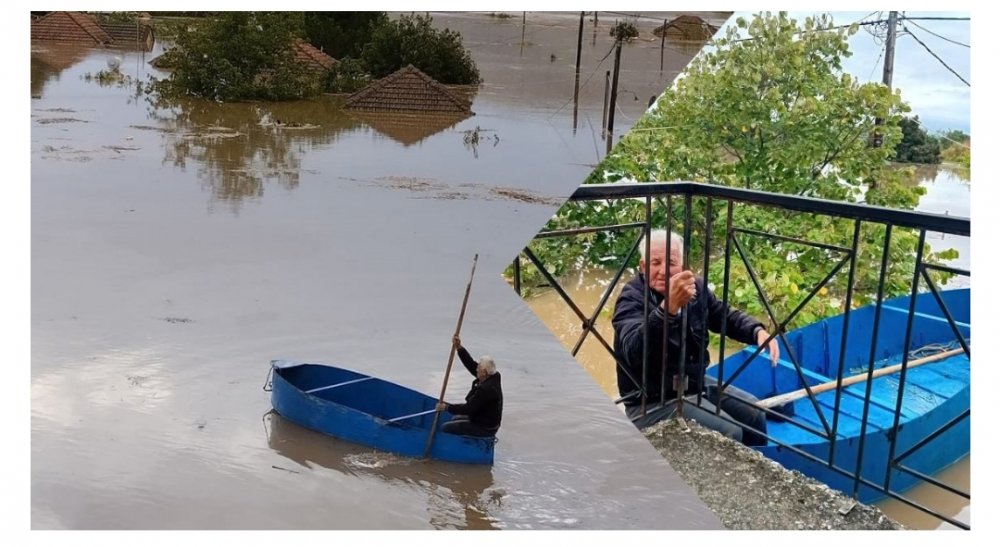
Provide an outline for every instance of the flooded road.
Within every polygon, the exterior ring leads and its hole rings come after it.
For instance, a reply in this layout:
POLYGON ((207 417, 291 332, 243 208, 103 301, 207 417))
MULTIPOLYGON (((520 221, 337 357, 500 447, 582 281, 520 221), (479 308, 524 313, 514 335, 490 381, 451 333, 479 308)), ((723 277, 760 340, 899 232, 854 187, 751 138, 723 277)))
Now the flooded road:
MULTIPOLYGON (((943 166, 919 166, 912 180, 913 184, 922 186, 926 191, 916 210, 969 217, 971 200, 968 173, 957 167, 943 166)), ((554 290, 538 289, 525 301, 568 351, 576 345, 581 333, 581 322, 554 290)), ((590 316, 599 304, 605 290, 614 277, 615 271, 593 268, 567 276, 561 280, 563 288, 585 315, 590 316)), ((614 361, 602 344, 592 334, 582 343, 576 358, 610 400, 619 398, 614 361)), ((905 496, 965 522, 970 522, 970 501, 932 486, 924 485, 909 490, 905 496)), ((877 504, 888 516, 912 529, 955 528, 948 524, 896 500, 887 500, 877 504)), ((935 251, 955 248, 960 256, 947 264, 959 268, 970 268, 970 238, 928 233, 928 242, 935 251)), ((632 273, 627 272, 612 293, 596 322, 596 330, 610 343, 614 335, 611 318, 615 302, 622 286, 631 278, 632 273)), ((939 479, 945 483, 968 492, 970 487, 970 458, 965 458, 940 474, 939 479)), ((971 287, 969 278, 953 277, 947 287, 971 287)), ((727 340, 726 351, 730 354, 740 349, 740 344, 727 340)))
MULTIPOLYGON (((84 80, 120 57, 123 74, 145 81, 153 54, 33 47, 31 119, 32 338, 31 343, 31 526, 36 529, 379 528, 718 528, 717 520, 548 332, 499 274, 600 159, 599 135, 573 128, 572 83, 576 27, 561 16, 528 16, 530 44, 520 45, 520 26, 482 16, 442 15, 434 23, 462 31, 486 82, 472 103, 475 115, 431 134, 407 135, 342 113, 336 96, 285 104, 188 102, 169 110, 152 108, 129 87, 84 80), (262 387, 272 358, 334 363, 434 394, 440 387, 472 255, 481 255, 461 338, 473 354, 492 354, 504 379, 506 407, 493 469, 399 459, 300 429, 273 414, 262 387), (478 127, 498 136, 472 149, 462 136, 478 127)), ((672 73, 659 73, 659 39, 628 46, 622 86, 664 88, 672 73)), ((584 60, 592 72, 611 44, 603 19, 584 60)), ((600 94, 587 87, 577 120, 600 118, 600 94)), ((472 380, 459 371, 451 377, 446 399, 461 400, 472 380)), ((621 129, 641 113, 644 101, 622 104, 621 129)))

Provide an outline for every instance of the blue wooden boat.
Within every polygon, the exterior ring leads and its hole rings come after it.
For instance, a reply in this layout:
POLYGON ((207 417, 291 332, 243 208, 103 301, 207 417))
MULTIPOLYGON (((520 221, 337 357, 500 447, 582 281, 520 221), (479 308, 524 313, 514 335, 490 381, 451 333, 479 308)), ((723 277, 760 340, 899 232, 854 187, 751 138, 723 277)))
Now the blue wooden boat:
MULTIPOLYGON (((970 358, 961 350, 956 355, 907 370, 893 458, 903 457, 898 463, 921 474, 933 475, 970 454, 970 358)), ((845 493, 853 493, 859 447, 863 444, 861 476, 879 486, 886 485, 886 471, 891 467, 889 488, 894 492, 902 492, 921 481, 913 474, 888 465, 893 427, 901 375, 897 373, 874 379, 871 388, 871 401, 862 444, 862 424, 867 381, 841 389, 833 449, 833 465, 853 475, 844 475, 772 441, 757 450, 788 468, 797 470, 845 493)), ((826 462, 830 457, 831 441, 821 436, 827 431, 820 417, 821 413, 832 432, 838 390, 816 394, 816 406, 808 397, 794 401, 794 417, 787 421, 768 421, 768 434, 775 439, 826 462), (814 430, 810 432, 795 421, 814 430)), ((843 315, 829 318, 788 333, 786 337, 810 387, 837 379, 843 326, 843 315)), ((762 399, 773 394, 795 391, 803 387, 793 364, 789 361, 789 348, 781 343, 782 357, 777 368, 772 368, 768 356, 757 355, 732 383, 762 399)), ((909 351, 925 348, 936 350, 958 347, 957 337, 932 293, 918 294, 909 351)), ((910 301, 909 295, 883 302, 876 348, 876 367, 900 364, 910 301)), ((850 311, 843 377, 868 371, 875 310, 873 305, 850 311)), ((970 290, 960 289, 940 293, 960 333, 967 341, 970 337, 970 290)), ((750 346, 728 357, 721 365, 723 377, 730 380, 756 348, 750 346)), ((884 493, 863 485, 858 492, 860 501, 868 503, 884 497, 884 493)), ((721 367, 715 366, 707 374, 717 378, 721 367)))
MULTIPOLYGON (((306 428, 349 441, 409 457, 423 457, 435 413, 437 399, 411 389, 377 378, 334 366, 277 360, 272 361, 271 404, 281 416, 306 428)), ((429 455, 432 459, 471 464, 492 464, 496 438, 472 437, 445 433, 439 428, 453 416, 442 410, 429 455)))

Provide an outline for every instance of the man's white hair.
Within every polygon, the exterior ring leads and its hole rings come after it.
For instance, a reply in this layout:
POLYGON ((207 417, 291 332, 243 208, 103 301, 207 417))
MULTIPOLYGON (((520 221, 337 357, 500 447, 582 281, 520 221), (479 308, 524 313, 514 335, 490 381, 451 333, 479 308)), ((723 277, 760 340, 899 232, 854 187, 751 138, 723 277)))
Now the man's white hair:
MULTIPOLYGON (((657 229, 650 232, 650 249, 657 248, 666 248, 666 243, 667 231, 663 229, 657 229)), ((675 249, 683 255, 683 239, 675 232, 670 232, 671 240, 671 253, 675 249)), ((646 244, 644 235, 639 244, 640 258, 645 261, 646 244)))
POLYGON ((489 377, 490 376, 496 373, 496 366, 494 360, 489 356, 482 356, 477 364, 483 368, 489 377))

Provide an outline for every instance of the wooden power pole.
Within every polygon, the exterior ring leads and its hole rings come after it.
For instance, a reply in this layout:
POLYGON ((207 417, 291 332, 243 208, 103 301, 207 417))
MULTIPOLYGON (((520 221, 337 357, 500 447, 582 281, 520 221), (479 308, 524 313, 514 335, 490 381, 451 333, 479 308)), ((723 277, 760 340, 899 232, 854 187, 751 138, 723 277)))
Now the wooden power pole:
MULTIPOLYGON (((890 10, 887 22, 888 24, 886 43, 885 58, 883 70, 883 84, 887 86, 891 92, 894 64, 894 59, 896 32, 896 28, 898 16, 898 12, 890 10)), ((880 147, 882 144, 882 134, 878 131, 877 127, 883 124, 884 120, 880 118, 876 118, 875 123, 876 129, 872 137, 872 147, 880 147)))

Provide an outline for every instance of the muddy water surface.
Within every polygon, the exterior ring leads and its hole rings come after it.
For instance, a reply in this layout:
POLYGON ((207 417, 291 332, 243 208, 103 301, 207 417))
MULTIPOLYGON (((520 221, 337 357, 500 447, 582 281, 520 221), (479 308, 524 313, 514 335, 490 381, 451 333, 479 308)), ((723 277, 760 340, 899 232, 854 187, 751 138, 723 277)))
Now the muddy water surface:
MULTIPOLYGON (((417 135, 341 112, 336 96, 283 104, 186 102, 170 109, 154 109, 130 87, 85 80, 118 58, 124 75, 145 81, 153 54, 32 47, 31 155, 32 217, 31 514, 33 528, 714 528, 720 525, 498 275, 590 170, 603 151, 590 128, 602 110, 588 86, 573 130, 572 89, 575 27, 566 16, 529 17, 529 43, 520 44, 520 27, 483 16, 443 15, 436 22, 461 30, 487 81, 473 101, 475 116, 417 135), (481 255, 462 335, 471 352, 493 354, 505 384, 505 415, 492 469, 399 459, 303 430, 272 414, 263 385, 271 358, 332 362, 434 394, 439 390, 472 254, 481 255), (486 137, 474 148, 462 137, 478 127, 486 137)), ((623 86, 661 90, 673 72, 660 73, 658 48, 623 75, 623 86)), ((592 72, 611 45, 603 19, 583 59, 592 72)), ((461 399, 472 379, 457 371, 448 388, 448 400, 461 399)), ((638 116, 646 103, 632 100, 618 126, 638 116)), ((624 57, 655 45, 648 39, 628 48, 624 57)))

